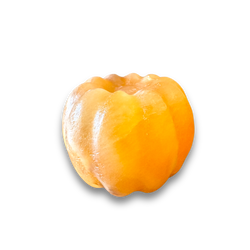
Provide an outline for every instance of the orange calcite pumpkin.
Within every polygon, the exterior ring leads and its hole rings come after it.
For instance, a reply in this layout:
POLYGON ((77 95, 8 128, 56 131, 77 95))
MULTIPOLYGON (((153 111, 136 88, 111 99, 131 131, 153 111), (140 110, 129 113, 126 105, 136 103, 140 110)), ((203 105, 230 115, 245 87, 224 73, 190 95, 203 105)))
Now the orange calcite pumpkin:
POLYGON ((194 135, 194 123, 192 111, 186 96, 181 87, 172 79, 151 74, 143 77, 133 73, 123 77, 115 75, 110 75, 105 78, 93 77, 73 90, 66 103, 63 115, 62 127, 64 142, 73 165, 80 177, 89 185, 96 188, 104 188, 113 195, 122 197, 136 191, 141 191, 147 193, 157 190, 172 176, 178 172, 191 148, 194 135))

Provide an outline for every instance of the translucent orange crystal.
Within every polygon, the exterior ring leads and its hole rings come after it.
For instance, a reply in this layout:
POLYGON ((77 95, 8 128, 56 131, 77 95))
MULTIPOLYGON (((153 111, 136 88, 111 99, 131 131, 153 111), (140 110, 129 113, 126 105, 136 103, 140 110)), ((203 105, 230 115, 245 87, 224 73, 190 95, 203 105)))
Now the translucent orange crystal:
POLYGON ((152 192, 160 188, 167 180, 171 176, 178 172, 191 148, 194 135, 194 123, 192 111, 184 91, 174 80, 166 77, 160 77, 151 74, 143 77, 133 73, 123 77, 115 75, 110 75, 105 78, 95 77, 90 79, 76 88, 70 95, 66 103, 63 115, 63 137, 70 158, 74 167, 82 179, 92 187, 100 188, 104 187, 107 191, 116 196, 125 196, 135 191, 152 192))

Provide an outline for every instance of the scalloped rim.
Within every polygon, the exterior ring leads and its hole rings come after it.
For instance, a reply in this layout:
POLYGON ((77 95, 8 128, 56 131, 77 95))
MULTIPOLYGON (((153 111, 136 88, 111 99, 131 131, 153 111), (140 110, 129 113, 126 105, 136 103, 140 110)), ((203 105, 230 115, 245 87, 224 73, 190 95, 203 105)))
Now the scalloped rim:
POLYGON ((149 75, 156 75, 160 77, 168 77, 174 80, 181 86, 185 93, 185 89, 182 85, 177 79, 170 75, 166 74, 160 74, 154 71, 150 71, 145 74, 142 74, 135 70, 131 70, 124 74, 121 74, 116 71, 111 71, 105 74, 106 75, 97 74, 93 74, 89 76, 83 81, 80 82, 73 87, 70 91, 68 95, 69 96, 75 88, 79 86, 81 84, 85 82, 89 79, 95 76, 98 76, 102 78, 106 77, 106 76, 111 74, 115 74, 119 76, 125 76, 131 73, 135 73, 143 77, 149 75))

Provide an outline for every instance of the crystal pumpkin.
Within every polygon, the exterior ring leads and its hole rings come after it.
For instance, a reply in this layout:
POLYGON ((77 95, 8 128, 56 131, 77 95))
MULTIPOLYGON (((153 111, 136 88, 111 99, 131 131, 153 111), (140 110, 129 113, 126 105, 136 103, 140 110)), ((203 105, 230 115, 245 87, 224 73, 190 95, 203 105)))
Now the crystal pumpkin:
POLYGON ((161 77, 152 74, 142 77, 134 73, 123 77, 112 74, 105 78, 93 77, 73 90, 66 103, 63 114, 62 127, 64 142, 73 166, 81 178, 89 185, 96 188, 104 188, 113 195, 121 197, 136 191, 148 193, 153 192, 160 188, 168 179, 179 171, 192 146, 194 134, 194 122, 192 110, 184 92, 178 83, 167 77, 161 77))

